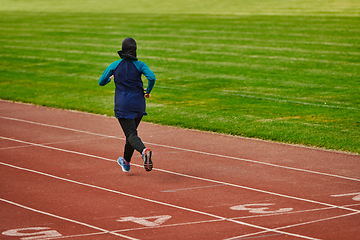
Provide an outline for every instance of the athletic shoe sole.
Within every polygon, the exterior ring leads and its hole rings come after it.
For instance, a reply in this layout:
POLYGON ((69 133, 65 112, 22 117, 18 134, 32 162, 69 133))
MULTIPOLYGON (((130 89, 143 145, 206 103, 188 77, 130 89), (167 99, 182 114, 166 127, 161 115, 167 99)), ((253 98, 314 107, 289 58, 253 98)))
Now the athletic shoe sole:
POLYGON ((144 165, 145 170, 147 171, 151 171, 153 167, 153 163, 151 159, 152 151, 150 149, 146 149, 143 157, 144 165))

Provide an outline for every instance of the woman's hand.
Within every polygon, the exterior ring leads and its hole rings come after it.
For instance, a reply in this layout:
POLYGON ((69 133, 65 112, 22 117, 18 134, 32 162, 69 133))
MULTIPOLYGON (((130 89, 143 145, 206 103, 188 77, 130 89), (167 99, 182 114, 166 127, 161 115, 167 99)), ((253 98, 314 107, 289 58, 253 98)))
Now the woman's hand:
POLYGON ((146 89, 144 89, 144 94, 145 98, 149 98, 150 96, 150 94, 146 92, 146 89))

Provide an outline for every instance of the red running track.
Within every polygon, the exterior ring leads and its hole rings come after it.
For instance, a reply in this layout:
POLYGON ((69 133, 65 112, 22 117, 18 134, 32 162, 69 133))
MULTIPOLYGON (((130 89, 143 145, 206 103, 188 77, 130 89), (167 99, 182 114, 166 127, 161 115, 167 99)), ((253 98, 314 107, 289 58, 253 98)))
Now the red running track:
POLYGON ((1 217, 0 239, 173 239, 360 239, 360 156, 336 152, 230 136, 163 126, 142 122, 138 131, 146 146, 153 150, 154 169, 150 173, 144 170, 139 154, 134 155, 130 173, 123 173, 115 160, 122 155, 124 137, 116 118, 71 111, 67 111, 5 101, 0 101, 0 159, 1 185, 0 208, 1 217))

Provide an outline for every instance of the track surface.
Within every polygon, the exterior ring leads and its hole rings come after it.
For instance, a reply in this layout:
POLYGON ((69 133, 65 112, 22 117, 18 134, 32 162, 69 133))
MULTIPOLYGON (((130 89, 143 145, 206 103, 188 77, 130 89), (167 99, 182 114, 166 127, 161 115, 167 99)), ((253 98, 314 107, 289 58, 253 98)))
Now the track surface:
POLYGON ((360 156, 289 145, 162 126, 142 122, 138 132, 147 147, 153 150, 154 169, 150 172, 145 171, 139 154, 134 154, 130 173, 123 173, 115 161, 122 153, 125 140, 119 125, 115 118, 4 101, 0 101, 0 175, 1 180, 0 211, 1 216, 0 239, 213 239, 360 239, 360 156))

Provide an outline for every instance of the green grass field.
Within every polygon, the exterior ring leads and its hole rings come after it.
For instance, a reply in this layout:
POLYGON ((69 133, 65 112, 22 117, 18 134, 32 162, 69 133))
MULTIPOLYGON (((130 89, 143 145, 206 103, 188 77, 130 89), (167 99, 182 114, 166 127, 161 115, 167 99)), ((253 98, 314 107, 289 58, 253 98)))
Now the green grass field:
POLYGON ((276 141, 360 153, 360 2, 355 0, 341 1, 295 1, 266 0, 260 1, 215 1, 205 0, 181 1, 139 0, 128 4, 124 1, 109 0, 100 2, 93 0, 72 1, 18 0, 0 0, 0 98, 46 106, 85 111, 113 116, 113 100, 114 84, 98 87, 98 79, 107 66, 118 59, 117 53, 124 38, 130 36, 138 41, 138 59, 147 63, 156 75, 157 81, 147 105, 148 116, 143 119, 151 122, 276 141))

